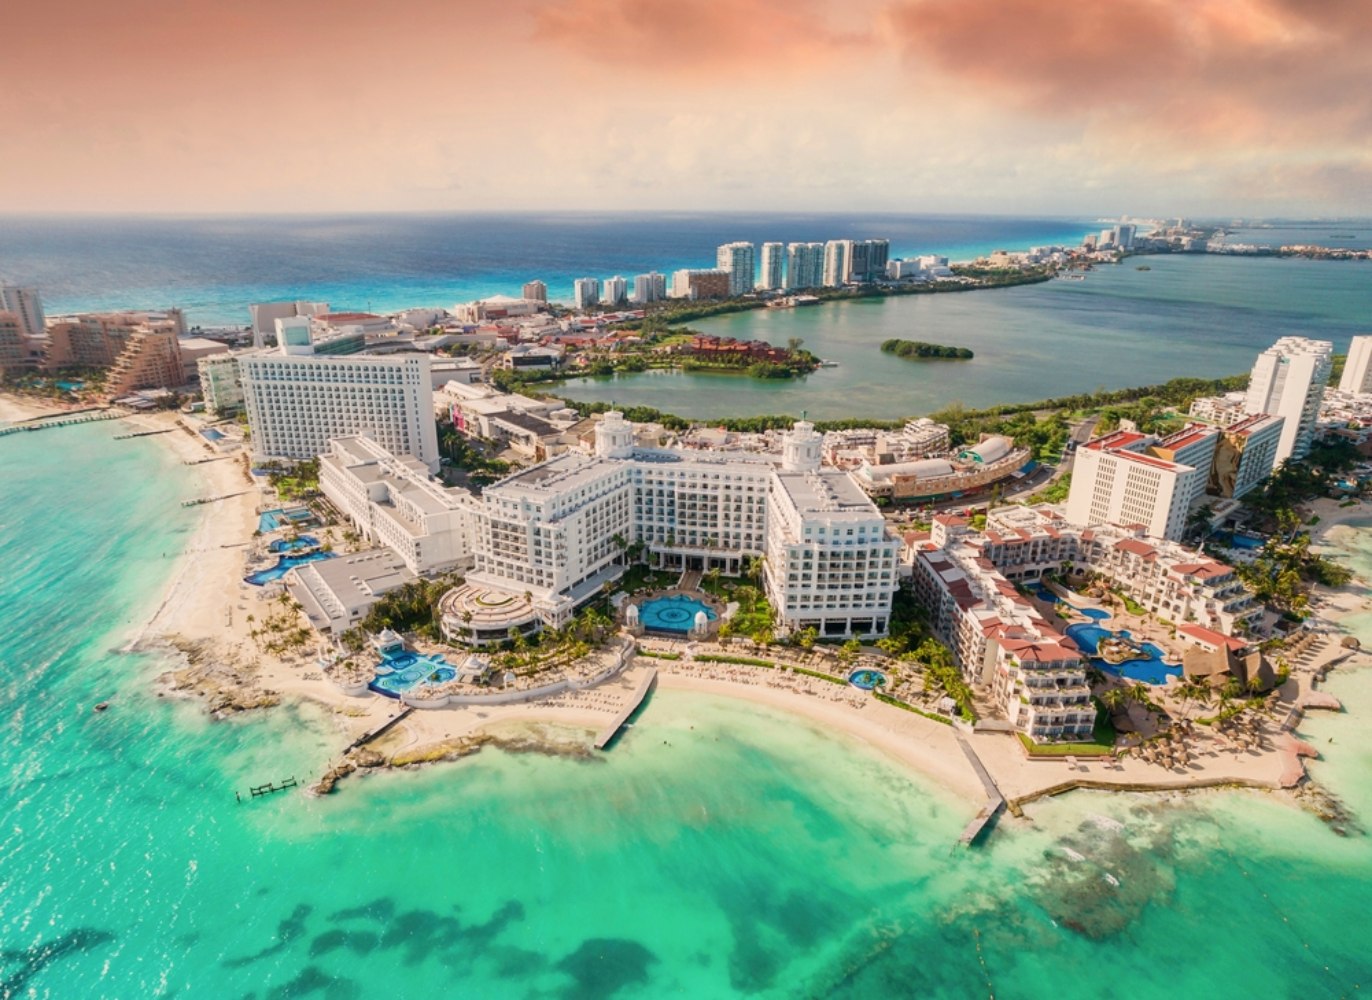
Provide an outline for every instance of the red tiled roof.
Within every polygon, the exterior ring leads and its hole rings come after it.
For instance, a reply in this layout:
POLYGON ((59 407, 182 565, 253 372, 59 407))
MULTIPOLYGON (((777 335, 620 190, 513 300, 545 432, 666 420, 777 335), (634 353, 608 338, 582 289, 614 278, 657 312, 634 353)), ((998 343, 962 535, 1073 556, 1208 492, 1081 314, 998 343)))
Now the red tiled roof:
POLYGON ((1116 542, 1114 548, 1144 557, 1156 557, 1156 549, 1140 539, 1128 538, 1116 542))
POLYGON ((1232 651, 1238 652, 1248 647, 1248 643, 1241 638, 1230 636, 1193 624, 1188 624, 1177 627, 1179 632, 1199 642, 1218 648, 1227 648, 1232 651))

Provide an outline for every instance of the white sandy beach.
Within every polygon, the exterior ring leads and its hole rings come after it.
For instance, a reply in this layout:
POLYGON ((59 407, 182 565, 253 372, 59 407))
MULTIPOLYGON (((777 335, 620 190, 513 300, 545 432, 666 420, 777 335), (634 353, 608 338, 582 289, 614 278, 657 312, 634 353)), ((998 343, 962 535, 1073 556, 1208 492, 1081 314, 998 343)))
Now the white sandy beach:
MULTIPOLYGON (((199 525, 168 579, 165 595, 148 622, 130 640, 130 645, 195 647, 198 660, 218 667, 216 684, 242 682, 287 700, 308 699, 329 708, 340 729, 340 746, 384 723, 401 709, 397 702, 377 696, 350 698, 321 675, 311 658, 278 658, 260 652, 250 637, 250 613, 261 619, 267 610, 256 589, 243 583, 244 556, 253 539, 262 492, 248 480, 240 452, 195 466, 194 496, 248 493, 201 507, 199 525)), ((659 686, 665 691, 695 691, 735 698, 795 714, 827 730, 845 734, 968 801, 969 813, 986 801, 986 791, 962 751, 951 727, 870 699, 861 708, 767 684, 687 675, 663 661, 650 661, 659 668, 659 686)), ((1278 788, 1294 758, 1276 750, 1285 737, 1274 731, 1265 752, 1240 752, 1203 738, 1191 766, 1173 772, 1137 759, 1079 758, 1074 766, 1062 759, 1027 758, 1015 736, 998 733, 970 734, 966 737, 1006 799, 1014 801, 1075 781, 1130 789, 1191 787, 1231 783, 1278 788)), ((391 757, 414 760, 439 759, 463 741, 492 734, 532 731, 543 725, 593 734, 604 727, 631 695, 645 661, 593 689, 545 703, 416 711, 375 746, 391 757)), ((195 432, 195 418, 165 412, 124 418, 132 428, 175 430, 149 438, 189 463, 221 454, 195 432)), ((1340 616, 1366 608, 1368 593, 1357 581, 1341 591, 1321 593, 1318 614, 1332 628, 1340 616)), ((1332 501, 1317 504, 1319 538, 1335 526, 1372 515, 1360 507, 1341 508, 1332 501)), ((14 420, 55 410, 0 395, 0 418, 14 420)))

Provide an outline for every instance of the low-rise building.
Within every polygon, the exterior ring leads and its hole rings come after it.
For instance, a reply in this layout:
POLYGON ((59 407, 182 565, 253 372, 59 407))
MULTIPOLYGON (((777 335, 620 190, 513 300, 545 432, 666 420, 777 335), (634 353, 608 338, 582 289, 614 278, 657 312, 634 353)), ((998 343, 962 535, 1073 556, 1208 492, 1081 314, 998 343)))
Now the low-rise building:
POLYGON ((285 577, 285 586, 312 625, 321 632, 335 636, 360 622, 381 597, 415 578, 400 556, 389 548, 377 548, 318 561, 295 567, 285 577))

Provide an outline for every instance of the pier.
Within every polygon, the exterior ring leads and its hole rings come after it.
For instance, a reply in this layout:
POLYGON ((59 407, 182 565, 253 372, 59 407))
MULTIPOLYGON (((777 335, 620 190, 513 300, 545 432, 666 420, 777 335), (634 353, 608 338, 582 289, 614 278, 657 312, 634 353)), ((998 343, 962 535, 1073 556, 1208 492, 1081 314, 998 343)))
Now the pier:
POLYGON ((191 507, 221 501, 243 495, 252 491, 248 490, 237 491, 237 492, 208 497, 186 500, 181 503, 181 507, 191 507))
POLYGON ((98 410, 96 411, 82 411, 80 415, 64 417, 59 419, 35 418, 30 422, 14 424, 0 429, 0 437, 21 432, 33 432, 53 428, 121 418, 129 415, 121 410, 98 410))
POLYGON ((344 757, 352 751, 361 747, 385 734, 405 719, 417 709, 411 707, 407 707, 397 715, 391 718, 375 729, 363 734, 346 747, 343 753, 344 757))
POLYGON ((962 846, 969 847, 980 837, 986 828, 1005 807, 1006 801, 978 756, 962 734, 955 733, 958 743, 980 780, 987 795, 987 801, 964 830, 959 841, 962 846))
POLYGON ((633 714, 640 706, 656 681, 657 667, 649 667, 626 707, 617 714, 612 722, 599 733, 593 744, 596 749, 605 750, 633 714))
POLYGON ((116 436, 113 440, 126 440, 169 433, 176 429, 174 428, 168 428, 135 432, 116 436))
MULTIPOLYGON (((293 776, 277 784, 272 782, 256 786, 250 786, 249 792, 252 799, 269 795, 289 789, 298 787, 297 779, 293 776)), ((241 803, 241 795, 236 794, 236 796, 241 803)))

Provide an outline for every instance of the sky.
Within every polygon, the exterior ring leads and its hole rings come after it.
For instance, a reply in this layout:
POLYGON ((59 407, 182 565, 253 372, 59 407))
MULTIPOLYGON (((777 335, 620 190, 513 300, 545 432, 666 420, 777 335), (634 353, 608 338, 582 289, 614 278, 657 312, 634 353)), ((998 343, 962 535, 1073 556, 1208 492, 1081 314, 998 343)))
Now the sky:
POLYGON ((1259 216, 1369 215, 1372 204, 1372 0, 388 0, 15 0, 7 12, 0 84, 0 212, 244 212, 499 210, 763 210, 1259 216))

